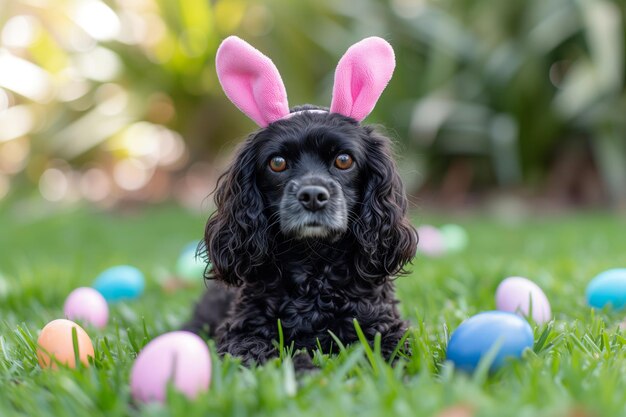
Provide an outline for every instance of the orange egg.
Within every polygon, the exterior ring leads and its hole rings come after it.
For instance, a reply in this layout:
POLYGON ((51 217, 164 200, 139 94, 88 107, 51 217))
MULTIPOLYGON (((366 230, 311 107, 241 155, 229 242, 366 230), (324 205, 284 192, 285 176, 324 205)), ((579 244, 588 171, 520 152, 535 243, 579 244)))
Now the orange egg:
POLYGON ((88 356, 94 357, 94 351, 92 343, 87 333, 77 324, 69 320, 62 319, 58 319, 47 324, 42 330, 38 339, 38 347, 37 354, 39 363, 42 368, 47 368, 56 369, 58 364, 54 362, 62 363, 74 369, 76 365, 72 334, 72 328, 76 328, 78 351, 80 360, 84 365, 88 365, 88 356), (51 356, 56 360, 51 360, 51 356))

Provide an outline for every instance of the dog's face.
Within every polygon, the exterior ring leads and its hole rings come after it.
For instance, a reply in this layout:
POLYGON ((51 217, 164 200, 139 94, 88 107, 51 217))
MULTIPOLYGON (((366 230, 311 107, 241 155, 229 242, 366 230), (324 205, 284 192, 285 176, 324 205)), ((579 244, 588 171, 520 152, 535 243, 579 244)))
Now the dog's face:
POLYGON ((271 223, 278 224, 282 235, 298 239, 309 238, 334 240, 347 232, 350 222, 355 219, 355 209, 362 195, 363 168, 366 156, 359 125, 347 122, 337 122, 330 128, 327 122, 328 114, 303 114, 286 121, 275 123, 258 135, 257 164, 257 180, 265 205, 265 213, 271 223))
POLYGON ((274 250, 279 241, 315 239, 339 246, 353 257, 347 262, 354 276, 379 282, 400 271, 414 255, 418 237, 406 217, 407 201, 390 149, 390 141, 369 126, 363 126, 355 120, 335 113, 319 112, 305 112, 275 122, 253 134, 242 144, 233 163, 220 179, 215 196, 217 210, 207 223, 205 234, 205 247, 216 278, 232 284, 239 284, 255 277, 254 269, 265 264, 275 265, 274 250))

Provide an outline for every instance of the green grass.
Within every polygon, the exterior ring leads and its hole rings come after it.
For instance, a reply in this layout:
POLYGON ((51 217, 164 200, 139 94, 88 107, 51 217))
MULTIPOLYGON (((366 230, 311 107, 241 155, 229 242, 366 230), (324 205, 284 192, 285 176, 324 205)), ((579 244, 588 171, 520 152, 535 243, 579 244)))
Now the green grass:
MULTIPOLYGON (((200 293, 202 286, 166 294, 157 282, 174 266, 179 249, 201 235, 204 219, 169 207, 119 215, 95 213, 85 209, 53 213, 48 206, 34 212, 26 205, 0 208, 0 306, 0 416, 120 416, 124 415, 183 416, 433 416, 454 404, 472 408, 477 416, 541 416, 626 415, 626 340, 617 327, 623 315, 613 311, 592 312, 585 304, 584 289, 590 278, 604 269, 626 266, 625 221, 608 215, 582 215, 532 219, 510 226, 485 218, 465 218, 458 220, 470 233, 472 244, 464 253, 437 259, 417 258, 411 275, 397 280, 402 311, 414 324, 410 336, 414 355, 391 366, 366 345, 354 346, 335 356, 316 355, 321 371, 295 378, 289 357, 254 369, 242 368, 236 360, 213 358, 213 379, 210 391, 192 402, 171 391, 167 406, 138 407, 129 399, 129 371, 138 350, 154 336, 176 328, 187 317, 192 302, 200 293), (494 308, 494 291, 500 280, 509 275, 524 275, 536 281, 549 296, 556 319, 549 327, 535 328, 535 349, 526 353, 523 361, 511 363, 493 375, 455 373, 445 360, 446 338, 467 316, 494 308), (45 323, 62 316, 63 300, 74 287, 89 285, 100 270, 123 262, 140 267, 148 277, 147 293, 138 300, 113 306, 110 324, 102 331, 86 327, 96 347, 95 366, 76 370, 43 371, 37 364, 34 348, 38 332, 45 323)), ((440 221, 458 221, 447 216, 440 221)))

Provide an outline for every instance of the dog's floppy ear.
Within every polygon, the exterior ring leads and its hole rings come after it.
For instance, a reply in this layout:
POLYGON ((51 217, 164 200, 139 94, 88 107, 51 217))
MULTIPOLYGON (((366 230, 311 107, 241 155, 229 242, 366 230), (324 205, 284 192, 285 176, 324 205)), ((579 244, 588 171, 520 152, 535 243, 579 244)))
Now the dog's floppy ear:
POLYGON ((211 271, 214 278, 231 285, 240 285, 246 278, 251 276, 254 267, 260 265, 266 259, 268 251, 267 228, 267 219, 263 211, 264 206, 262 196, 255 179, 256 155, 253 135, 240 148, 230 168, 220 177, 215 195, 217 209, 207 222, 204 241, 208 259, 212 265, 212 270, 207 273, 208 279, 211 271))
POLYGON ((340 60, 336 69, 330 111, 361 121, 372 111, 376 103, 392 76, 395 66, 395 57, 392 47, 384 39, 377 37, 369 37, 351 46, 340 60))
POLYGON ((367 146, 366 173, 359 221, 353 222, 352 229, 358 244, 358 250, 354 258, 354 267, 359 276, 376 282, 380 282, 395 274, 403 272, 403 268, 414 256, 417 248, 418 238, 416 230, 410 223, 406 215, 408 203, 399 174, 393 160, 388 139, 374 131, 373 127, 365 126, 363 140, 367 146))
POLYGON ((230 36, 223 41, 219 47, 216 56, 216 66, 218 78, 228 98, 244 113, 261 127, 265 127, 271 123, 289 114, 289 109, 285 87, 277 68, 269 58, 243 40, 235 36, 230 36))

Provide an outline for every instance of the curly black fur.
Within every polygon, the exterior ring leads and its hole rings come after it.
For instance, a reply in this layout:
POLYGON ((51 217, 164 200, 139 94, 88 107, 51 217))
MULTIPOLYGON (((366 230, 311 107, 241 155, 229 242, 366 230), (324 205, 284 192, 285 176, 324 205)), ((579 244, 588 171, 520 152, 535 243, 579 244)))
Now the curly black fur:
POLYGON ((298 349, 313 350, 319 346, 330 353, 336 348, 331 332, 345 345, 357 340, 353 319, 357 320, 369 340, 381 333, 383 353, 390 355, 407 329, 407 323, 399 317, 392 278, 404 272, 404 267, 414 256, 417 244, 417 234, 406 217, 407 201, 391 152, 390 141, 370 126, 363 126, 351 118, 329 113, 301 113, 291 118, 278 121, 252 134, 239 149, 233 163, 219 181, 215 197, 217 209, 207 222, 203 248, 212 265, 206 276, 219 282, 211 284, 186 328, 196 332, 206 331, 217 339, 219 353, 242 357, 246 363, 261 363, 278 353, 273 342, 278 340, 278 319, 281 324, 286 343, 298 349), (284 225, 286 221, 296 222, 302 215, 289 212, 297 205, 289 193, 307 181, 328 185, 332 199, 337 201, 335 212, 328 211, 321 219, 323 232, 318 236, 288 232, 284 225), (269 170, 268 161, 275 155, 285 156, 289 168, 280 174, 269 170), (345 171, 335 168, 333 163, 338 153, 348 153, 355 161, 353 167, 345 171), (280 204, 290 197, 293 204, 280 204), (340 220, 345 213, 345 229, 340 220))

